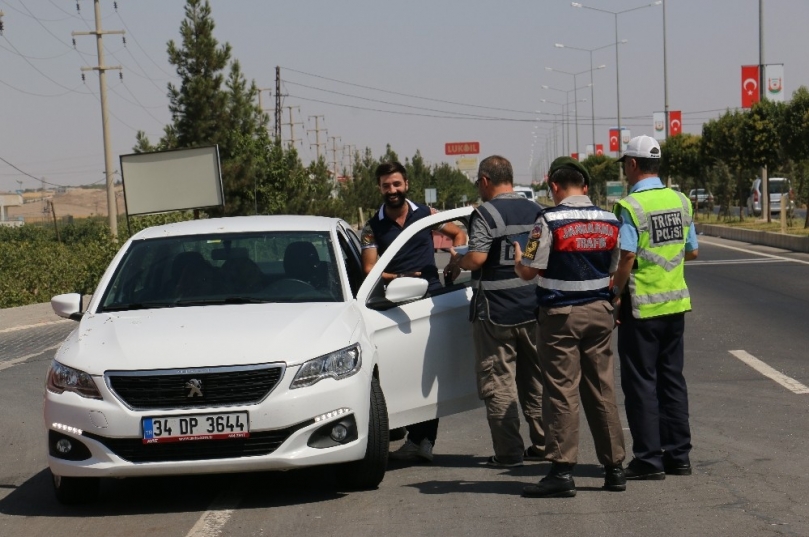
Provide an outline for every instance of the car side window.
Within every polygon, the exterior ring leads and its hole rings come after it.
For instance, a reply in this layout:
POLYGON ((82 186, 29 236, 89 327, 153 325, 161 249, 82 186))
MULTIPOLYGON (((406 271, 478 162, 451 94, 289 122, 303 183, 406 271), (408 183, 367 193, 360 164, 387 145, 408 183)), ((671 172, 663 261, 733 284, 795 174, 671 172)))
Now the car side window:
MULTIPOLYGON (((359 288, 365 276, 362 267, 359 251, 359 242, 354 235, 354 242, 341 232, 338 232, 338 239, 340 246, 341 255, 346 269, 353 298, 356 297, 359 288)), ((352 237, 353 234, 349 232, 348 237, 352 237)))

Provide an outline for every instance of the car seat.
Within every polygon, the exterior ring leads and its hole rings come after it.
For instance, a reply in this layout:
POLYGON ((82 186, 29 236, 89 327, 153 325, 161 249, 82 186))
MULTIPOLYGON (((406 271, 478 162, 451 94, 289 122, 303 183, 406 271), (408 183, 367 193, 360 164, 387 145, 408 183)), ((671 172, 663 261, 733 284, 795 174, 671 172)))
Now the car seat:
POLYGON ((286 278, 301 280, 317 288, 323 288, 327 284, 323 266, 320 261, 316 249, 312 243, 303 241, 289 243, 285 250, 283 264, 286 278))

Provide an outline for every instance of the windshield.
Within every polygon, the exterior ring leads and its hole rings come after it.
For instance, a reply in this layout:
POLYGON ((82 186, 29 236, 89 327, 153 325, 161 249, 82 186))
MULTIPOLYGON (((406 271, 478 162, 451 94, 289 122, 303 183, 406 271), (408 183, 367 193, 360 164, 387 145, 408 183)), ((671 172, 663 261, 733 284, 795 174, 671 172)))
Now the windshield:
POLYGON ((770 179, 768 182, 768 190, 770 194, 779 194, 783 193, 788 192, 790 187, 788 181, 784 180, 780 180, 770 179))
POLYGON ((99 311, 119 311, 137 309, 205 305, 280 302, 332 302, 344 300, 328 232, 273 232, 185 236, 134 241, 120 263, 103 297, 99 311))

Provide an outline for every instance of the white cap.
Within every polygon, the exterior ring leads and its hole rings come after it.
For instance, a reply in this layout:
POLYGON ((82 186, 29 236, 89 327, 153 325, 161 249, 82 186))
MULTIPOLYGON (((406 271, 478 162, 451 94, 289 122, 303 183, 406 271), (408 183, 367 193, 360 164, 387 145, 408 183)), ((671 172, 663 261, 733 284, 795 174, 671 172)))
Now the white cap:
POLYGON ((659 159, 661 156, 661 152, 659 144, 653 137, 642 135, 631 139, 627 145, 627 147, 619 161, 623 162, 626 157, 659 159))

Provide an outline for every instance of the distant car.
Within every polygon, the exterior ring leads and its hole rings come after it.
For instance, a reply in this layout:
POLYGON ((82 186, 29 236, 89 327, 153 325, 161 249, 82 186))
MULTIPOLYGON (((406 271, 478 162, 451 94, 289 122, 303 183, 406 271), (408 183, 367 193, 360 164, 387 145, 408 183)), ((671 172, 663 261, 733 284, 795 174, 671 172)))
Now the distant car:
MULTIPOLYGON (((786 208, 791 214, 794 210, 794 195, 791 184, 788 178, 772 177, 768 179, 769 203, 771 213, 780 213, 781 209, 781 202, 782 194, 788 194, 788 204, 786 208)), ((762 213, 762 209, 761 205, 763 199, 761 187, 761 178, 756 178, 753 182, 747 202, 747 206, 748 214, 752 214, 759 217, 762 213)))
POLYGON ((335 464, 340 485, 349 488, 375 488, 386 474, 389 430, 478 407, 471 328, 466 316, 472 292, 468 276, 428 294, 426 279, 403 277, 387 282, 380 277, 394 256, 436 225, 469 217, 471 206, 435 214, 411 225, 393 242, 367 276, 363 273, 359 240, 345 221, 311 216, 259 216, 198 220, 144 229, 126 242, 108 267, 85 312, 78 294, 58 295, 50 301, 56 314, 79 322, 56 353, 47 374, 44 411, 49 466, 57 499, 68 504, 92 501, 98 494, 100 478, 247 472, 335 464))
POLYGON ((515 185, 513 188, 514 192, 521 195, 526 198, 537 203, 537 199, 535 191, 532 188, 524 186, 515 185))
POLYGON ((680 192, 681 190, 679 184, 671 184, 669 188, 670 188, 675 191, 680 192))
POLYGON ((694 206, 699 209, 702 208, 712 209, 714 204, 714 196, 706 189, 700 188, 698 189, 691 189, 689 193, 689 198, 694 206))

